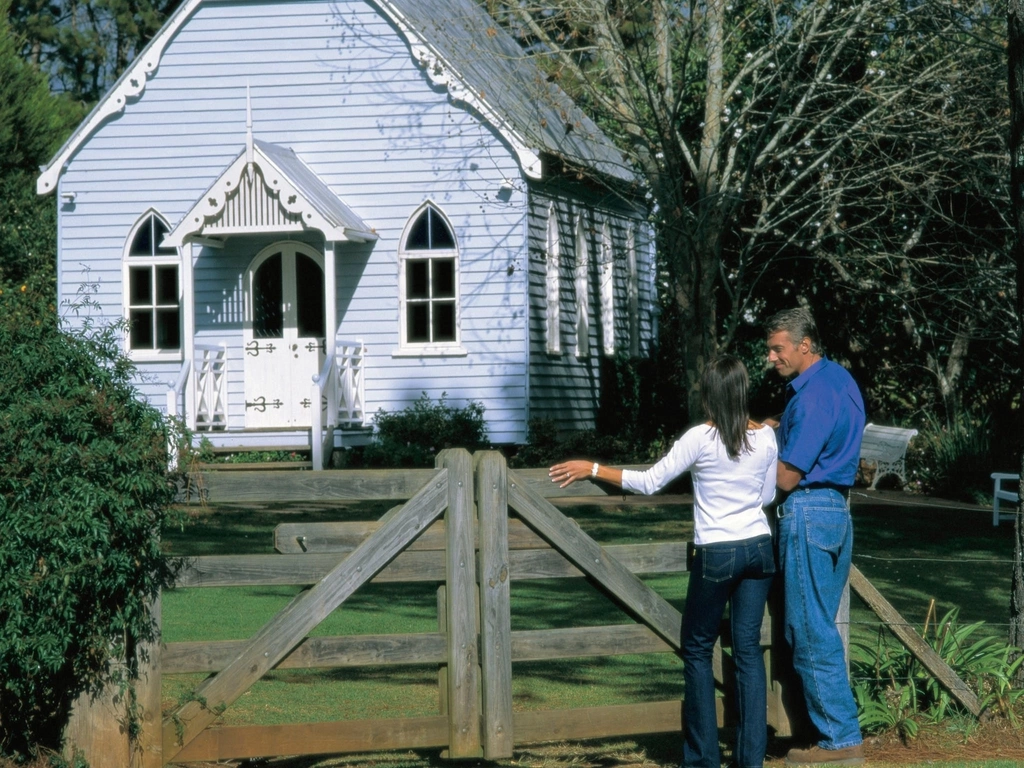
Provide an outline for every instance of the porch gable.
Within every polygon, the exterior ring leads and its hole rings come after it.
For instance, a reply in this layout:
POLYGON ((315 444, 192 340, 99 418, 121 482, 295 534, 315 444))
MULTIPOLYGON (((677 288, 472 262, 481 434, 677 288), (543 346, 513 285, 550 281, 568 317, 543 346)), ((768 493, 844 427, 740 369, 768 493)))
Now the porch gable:
POLYGON ((162 242, 163 247, 180 247, 186 243, 203 241, 212 245, 222 244, 224 238, 231 235, 261 233, 285 233, 320 230, 328 242, 364 242, 377 240, 377 234, 335 194, 291 149, 253 139, 250 131, 245 148, 184 216, 162 242))

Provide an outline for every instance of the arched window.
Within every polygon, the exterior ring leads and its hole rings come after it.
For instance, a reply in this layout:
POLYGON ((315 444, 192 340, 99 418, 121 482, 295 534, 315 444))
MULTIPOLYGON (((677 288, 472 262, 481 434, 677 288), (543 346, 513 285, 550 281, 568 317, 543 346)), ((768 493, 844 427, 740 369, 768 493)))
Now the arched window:
POLYGON ((155 211, 148 211, 137 223, 128 237, 124 259, 124 295, 126 316, 129 322, 128 351, 134 359, 159 358, 180 358, 182 345, 182 300, 180 278, 180 254, 176 248, 162 247, 161 242, 169 230, 167 223, 155 211))
POLYGON ((561 354, 560 309, 560 243, 558 213, 553 203, 549 208, 548 213, 545 249, 546 259, 546 342, 547 352, 551 354, 561 354))
POLYGON ((415 214, 406 230, 399 253, 400 263, 401 341, 403 347, 421 349, 457 347, 459 342, 459 307, 458 252, 455 238, 447 221, 433 205, 427 204, 415 214))

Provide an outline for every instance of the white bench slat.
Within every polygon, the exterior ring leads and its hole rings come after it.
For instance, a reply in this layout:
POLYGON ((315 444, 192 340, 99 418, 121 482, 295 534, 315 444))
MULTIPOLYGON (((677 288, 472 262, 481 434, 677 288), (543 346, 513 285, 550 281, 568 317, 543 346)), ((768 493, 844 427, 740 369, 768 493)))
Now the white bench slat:
POLYGON ((875 466, 875 475, 869 488, 874 490, 880 478, 892 473, 900 478, 901 482, 906 483, 905 468, 905 455, 911 439, 918 434, 918 430, 897 427, 881 426, 869 423, 865 426, 861 445, 860 458, 866 462, 875 466))
POLYGON ((994 482, 993 497, 993 526, 997 527, 1002 519, 1013 519, 1016 513, 1016 509, 1011 513, 1001 513, 1001 501, 1012 503, 1015 507, 1019 503, 1018 490, 1011 490, 1003 487, 1003 483, 1008 481, 1017 483, 1019 488, 1020 476, 1016 473, 1009 473, 995 472, 990 475, 994 482))

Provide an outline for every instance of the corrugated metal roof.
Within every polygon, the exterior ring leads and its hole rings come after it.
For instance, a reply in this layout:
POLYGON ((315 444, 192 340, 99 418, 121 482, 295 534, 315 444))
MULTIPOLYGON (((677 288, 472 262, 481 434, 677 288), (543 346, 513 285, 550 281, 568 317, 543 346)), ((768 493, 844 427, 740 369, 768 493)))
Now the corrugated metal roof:
POLYGON ((299 192, 316 210, 320 215, 337 229, 342 229, 369 239, 377 239, 370 227, 340 199, 330 189, 291 149, 253 138, 253 145, 261 151, 288 179, 299 192))
POLYGON ((484 101, 535 149, 552 154, 572 164, 591 168, 614 178, 633 180, 635 175, 619 150, 592 120, 554 83, 549 82, 545 74, 506 31, 502 28, 473 0, 384 0, 379 4, 385 9, 389 6, 403 16, 413 31, 442 58, 450 64, 455 73, 478 98, 484 101))

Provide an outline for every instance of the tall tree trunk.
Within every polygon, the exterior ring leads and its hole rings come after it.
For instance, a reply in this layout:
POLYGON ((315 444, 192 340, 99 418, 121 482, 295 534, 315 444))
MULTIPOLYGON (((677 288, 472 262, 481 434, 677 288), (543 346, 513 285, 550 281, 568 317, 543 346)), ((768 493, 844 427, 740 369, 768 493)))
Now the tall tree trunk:
MULTIPOLYGON (((1016 268, 1016 306, 1018 323, 1024 324, 1024 0, 1008 0, 1008 69, 1010 112, 1010 177, 1012 216, 1015 232, 1013 249, 1016 268)), ((1010 643, 1024 649, 1024 503, 1018 503, 1015 521, 1015 544, 1010 606, 1010 643)), ((1024 334, 1020 334, 1019 372, 1021 390, 1024 395, 1024 334)), ((1021 450, 1021 476, 1024 477, 1024 450, 1021 450)), ((1024 683, 1024 673, 1018 673, 1018 684, 1024 683)))
POLYGON ((705 27, 707 63, 704 122, 696 183, 699 196, 696 213, 695 232, 691 242, 688 311, 683 313, 683 321, 691 331, 685 357, 688 380, 689 421, 703 417, 700 401, 699 380, 706 366, 717 351, 717 317, 715 292, 722 236, 724 227, 720 154, 723 141, 723 118, 725 107, 725 22, 726 0, 709 0, 705 7, 705 27))

